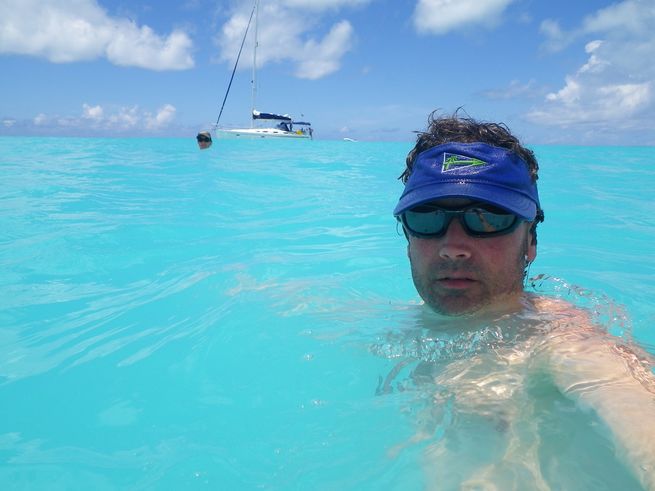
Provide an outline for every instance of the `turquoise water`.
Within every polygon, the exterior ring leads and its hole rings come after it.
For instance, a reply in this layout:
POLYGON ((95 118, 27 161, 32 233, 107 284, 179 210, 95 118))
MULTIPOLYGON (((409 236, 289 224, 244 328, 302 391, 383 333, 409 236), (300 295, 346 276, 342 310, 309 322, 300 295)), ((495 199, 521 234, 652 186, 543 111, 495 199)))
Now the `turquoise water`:
MULTIPOLYGON (((410 143, 219 141, 209 151, 199 152, 194 140, 0 138, 0 455, 0 489, 423 489, 425 478, 421 463, 424 444, 411 445, 396 454, 390 451, 413 435, 426 395, 411 388, 376 397, 378 384, 413 348, 409 342, 388 343, 399 333, 415 330, 422 316, 407 264, 404 238, 390 215, 402 187, 398 179, 410 143)), ((540 190, 547 220, 539 229, 539 256, 530 271, 541 291, 584 305, 616 335, 634 338, 655 354, 655 204, 655 148, 536 147, 541 166, 540 190)), ((586 477, 573 465, 568 474, 578 476, 577 489, 639 489, 604 449, 586 449, 599 458, 596 477, 586 477)))

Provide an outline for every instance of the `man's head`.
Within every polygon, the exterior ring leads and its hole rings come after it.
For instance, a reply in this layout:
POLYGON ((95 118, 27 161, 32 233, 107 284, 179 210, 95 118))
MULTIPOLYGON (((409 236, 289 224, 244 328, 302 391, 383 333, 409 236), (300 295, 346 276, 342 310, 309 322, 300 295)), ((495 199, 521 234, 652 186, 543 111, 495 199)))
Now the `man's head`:
POLYGON ((200 149, 205 149, 209 148, 212 144, 212 140, 210 132, 206 131, 202 131, 197 134, 197 142, 200 149))
POLYGON ((495 308, 516 300, 522 290, 525 267, 536 257, 536 224, 543 219, 536 185, 538 166, 533 153, 521 145, 505 126, 493 123, 482 123, 455 115, 451 117, 431 117, 427 131, 419 134, 416 145, 407 158, 407 167, 401 178, 406 185, 394 213, 401 222, 409 241, 408 250, 414 282, 421 296, 435 311, 450 315, 468 314, 495 308))

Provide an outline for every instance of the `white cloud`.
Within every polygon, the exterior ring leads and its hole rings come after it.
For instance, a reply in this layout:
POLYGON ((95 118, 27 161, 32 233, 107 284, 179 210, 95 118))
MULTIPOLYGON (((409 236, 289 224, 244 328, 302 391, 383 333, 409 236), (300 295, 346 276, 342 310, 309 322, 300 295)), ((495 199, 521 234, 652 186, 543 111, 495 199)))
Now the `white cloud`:
POLYGON ((141 119, 138 106, 132 106, 130 107, 121 107, 117 113, 109 116, 106 121, 106 126, 116 129, 123 130, 134 128, 141 119))
POLYGON ((625 33, 639 34, 640 35, 652 34, 652 20, 655 15, 655 6, 651 0, 630 0, 617 3, 600 10, 593 15, 585 18, 582 30, 586 32, 603 32, 619 30, 625 33))
POLYGON ((184 69, 193 67, 194 63, 190 53, 192 46, 192 42, 186 34, 180 31, 173 31, 167 38, 162 38, 147 26, 138 27, 133 23, 123 22, 120 29, 116 29, 113 38, 106 48, 106 53, 108 60, 117 65, 134 66, 155 70, 184 69))
POLYGON ((635 117, 643 107, 651 105, 653 101, 651 83, 601 86, 589 91, 582 98, 579 85, 571 84, 555 94, 550 94, 548 101, 553 105, 547 105, 530 113, 528 118, 534 122, 548 125, 569 126, 578 124, 603 126, 608 123, 625 122, 635 117))
POLYGON ((633 37, 646 38, 652 35, 653 19, 655 15, 655 4, 650 0, 625 0, 602 9, 591 15, 586 17, 578 28, 568 31, 563 31, 557 21, 552 19, 545 19, 540 26, 541 33, 547 36, 543 47, 550 51, 559 51, 567 47, 577 39, 586 35, 597 33, 613 33, 619 37, 629 38, 633 37))
MULTIPOLYGON (((137 106, 126 106, 115 108, 108 115, 104 116, 105 110, 99 106, 95 106, 90 109, 95 111, 98 116, 94 121, 96 128, 100 128, 108 130, 117 130, 121 131, 134 129, 135 130, 156 131, 167 127, 174 121, 176 113, 176 108, 170 104, 163 104, 154 114, 147 110, 143 110, 137 106)), ((83 107, 83 120, 88 112, 86 103, 83 107)))
MULTIPOLYGON (((354 29, 348 21, 342 20, 333 24, 329 32, 320 39, 312 36, 318 31, 322 12, 333 11, 345 6, 350 7, 367 4, 370 0, 271 0, 260 4, 259 13, 257 62, 258 68, 272 62, 290 61, 296 65, 295 74, 301 78, 318 79, 333 73, 339 69, 343 57, 352 47, 354 40, 354 29)), ((221 50, 220 60, 234 64, 252 10, 242 4, 223 26, 215 41, 221 50)), ((249 31, 243 53, 240 62, 240 68, 248 68, 252 66, 253 32, 249 31)))
POLYGON ((577 29, 567 32, 552 28, 557 23, 552 20, 551 29, 541 31, 548 36, 547 45, 550 49, 560 48, 581 38, 594 37, 584 45, 588 58, 575 72, 566 76, 564 86, 560 89, 547 94, 542 104, 527 115, 529 120, 543 125, 583 125, 611 129, 617 125, 647 128, 655 128, 655 98, 653 92, 655 85, 655 65, 649 61, 655 59, 655 7, 651 0, 626 0, 598 11, 585 19, 577 29))
POLYGON ((598 91, 606 107, 612 108, 610 115, 615 115, 618 117, 624 117, 631 114, 636 110, 652 102, 651 82, 639 84, 623 84, 599 87, 598 91), (614 110, 615 106, 619 110, 614 110))
POLYGON ((553 102, 559 101, 561 103, 569 106, 579 101, 581 94, 581 87, 579 82, 572 77, 566 77, 566 85, 559 91, 555 93, 550 93, 546 95, 546 100, 553 102))
POLYGON ((165 38, 157 34, 148 26, 138 26, 132 21, 122 18, 111 17, 93 0, 3 0, 0 4, 0 53, 22 54, 42 57, 57 63, 82 61, 105 57, 114 64, 157 70, 175 70, 191 68, 194 64, 191 54, 192 42, 185 32, 175 30, 165 38))
POLYGON ((48 120, 47 116, 43 113, 39 113, 38 115, 34 117, 33 122, 35 126, 41 126, 46 124, 48 120))
POLYGON ((168 125, 174 120, 176 112, 176 108, 170 104, 166 104, 158 110, 155 116, 147 115, 146 122, 146 128, 151 129, 159 129, 168 125))
POLYGON ((308 41, 303 48, 304 53, 298 61, 299 65, 296 74, 299 78, 316 79, 321 78, 338 70, 340 66, 340 60, 350 47, 350 40, 353 35, 353 29, 348 21, 342 21, 335 25, 322 41, 317 43, 313 40, 308 41))
POLYGON ((38 128, 42 131, 56 132, 64 128, 69 134, 102 133, 119 133, 130 132, 134 134, 148 134, 157 133, 169 127, 175 118, 176 108, 170 104, 165 104, 154 112, 143 109, 136 105, 132 106, 104 107, 100 105, 92 105, 85 103, 79 116, 68 116, 48 115, 41 113, 34 117, 32 121, 33 126, 38 128))
POLYGON ((89 106, 86 102, 83 106, 83 118, 88 119, 94 120, 98 120, 102 119, 103 113, 103 109, 100 105, 93 106, 89 106))
POLYGON ((491 26, 495 25, 503 12, 514 0, 487 0, 483 1, 475 0, 419 0, 416 6, 413 18, 415 27, 419 33, 434 34, 444 34, 450 31, 467 27, 480 25, 491 26))
POLYGON ((600 72, 610 65, 608 61, 600 59, 594 52, 598 50, 602 45, 602 41, 596 40, 589 43, 585 46, 585 51, 591 55, 588 60, 579 70, 580 73, 589 72, 593 72, 598 73, 600 72))
POLYGON ((543 48, 550 52, 555 52, 560 51, 569 45, 574 39, 575 35, 573 34, 564 32, 557 21, 550 19, 545 19, 540 26, 540 32, 546 37, 546 41, 543 46, 543 48))
POLYGON ((2 123, 5 128, 9 128, 13 127, 16 123, 16 120, 14 119, 4 119, 2 122, 2 123))

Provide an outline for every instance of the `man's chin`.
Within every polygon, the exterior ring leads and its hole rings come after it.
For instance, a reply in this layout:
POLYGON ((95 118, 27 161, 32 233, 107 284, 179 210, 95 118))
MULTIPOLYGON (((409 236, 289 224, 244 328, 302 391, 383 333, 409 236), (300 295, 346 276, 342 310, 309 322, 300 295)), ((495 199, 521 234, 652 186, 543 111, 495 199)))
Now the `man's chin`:
POLYGON ((487 301, 483 298, 458 297, 438 298, 424 299, 426 305, 435 313, 442 316, 453 317, 476 317, 485 316, 489 314, 504 314, 521 310, 524 306, 522 302, 523 295, 515 293, 495 297, 493 302, 487 301))
POLYGON ((443 316, 452 317, 462 317, 473 316, 484 310, 484 304, 477 302, 464 302, 460 301, 456 302, 438 301, 440 302, 430 301, 426 301, 426 305, 435 313, 443 316))

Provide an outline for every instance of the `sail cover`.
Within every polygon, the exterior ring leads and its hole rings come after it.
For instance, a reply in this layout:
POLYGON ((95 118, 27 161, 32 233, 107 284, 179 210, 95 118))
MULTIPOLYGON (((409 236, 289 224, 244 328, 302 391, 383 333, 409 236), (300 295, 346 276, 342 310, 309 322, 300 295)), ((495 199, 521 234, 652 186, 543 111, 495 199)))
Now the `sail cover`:
POLYGON ((281 115, 270 113, 265 113, 254 110, 253 111, 252 119, 276 120, 292 122, 292 118, 287 115, 281 115))

